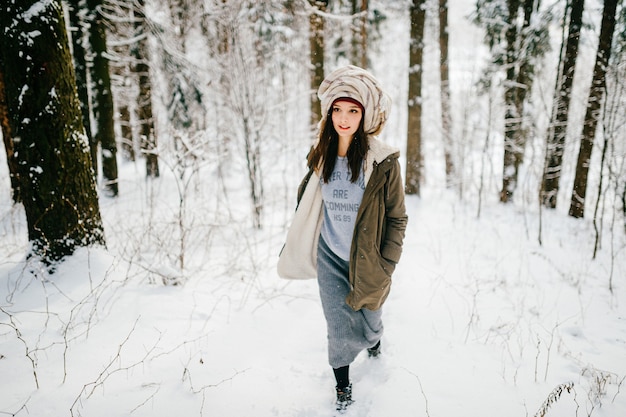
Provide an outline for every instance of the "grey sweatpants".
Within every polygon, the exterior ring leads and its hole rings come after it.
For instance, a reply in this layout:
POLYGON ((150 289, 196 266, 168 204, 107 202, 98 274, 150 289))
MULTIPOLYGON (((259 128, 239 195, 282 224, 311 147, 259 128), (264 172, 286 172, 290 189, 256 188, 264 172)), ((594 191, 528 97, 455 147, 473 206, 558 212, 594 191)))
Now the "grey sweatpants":
POLYGON ((320 236, 318 248, 317 270, 320 295, 322 305, 327 324, 329 364, 335 369, 351 364, 359 353, 366 348, 374 346, 383 335, 382 309, 374 311, 363 308, 355 312, 345 301, 350 290, 349 277, 349 262, 337 257, 320 236))

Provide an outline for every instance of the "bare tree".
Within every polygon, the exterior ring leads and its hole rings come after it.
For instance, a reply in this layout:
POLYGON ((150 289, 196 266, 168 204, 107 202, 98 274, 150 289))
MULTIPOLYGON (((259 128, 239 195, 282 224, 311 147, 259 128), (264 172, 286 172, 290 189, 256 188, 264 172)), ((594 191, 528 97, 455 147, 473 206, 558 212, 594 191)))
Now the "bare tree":
POLYGON ((524 107, 527 93, 532 83, 533 73, 528 47, 529 43, 527 30, 531 22, 534 0, 508 0, 508 17, 505 37, 506 41, 505 64, 506 71, 505 94, 505 116, 504 127, 505 131, 503 165, 503 181, 500 196, 501 202, 507 202, 511 200, 517 187, 520 166, 523 160, 526 141, 526 134, 523 123, 524 117, 524 107), (520 10, 524 13, 521 25, 517 23, 520 10))
POLYGON ((87 8, 86 15, 86 22, 89 28, 88 36, 92 59, 92 64, 89 68, 93 87, 92 111, 94 116, 95 125, 93 133, 95 141, 101 148, 102 169, 104 185, 107 195, 118 196, 117 146, 115 141, 113 100, 109 68, 109 62, 107 54, 106 33, 102 13, 103 0, 87 0, 85 4, 87 8))
MULTIPOLYGON (((220 58, 221 68, 221 84, 224 89, 225 105, 229 114, 225 115, 231 120, 230 130, 225 133, 228 138, 235 138, 242 145, 241 149, 244 159, 249 188, 253 227, 262 228, 261 214, 263 210, 264 198, 262 167, 261 161, 264 123, 267 123, 267 105, 266 101, 268 90, 264 81, 269 70, 268 66, 270 53, 269 42, 263 42, 264 38, 255 32, 256 27, 263 26, 261 20, 270 14, 275 6, 269 2, 255 3, 245 2, 241 4, 224 4, 222 29, 226 31, 227 43, 220 58), (246 15, 247 19, 241 19, 240 15, 246 15), (257 41, 250 42, 250 38, 257 41)), ((271 39, 272 32, 262 34, 271 39)))
POLYGON ((587 187, 587 180, 592 151, 606 86, 606 80, 605 76, 611 53, 613 34, 615 28, 617 1, 605 1, 594 70, 588 100, 587 107, 581 139, 571 200, 569 215, 576 218, 583 217, 587 187))
POLYGON ((451 103, 450 104, 451 96, 449 78, 449 65, 448 46, 449 42, 448 23, 448 0, 439 0, 439 36, 440 58, 441 102, 442 132, 444 150, 446 182, 449 187, 453 182, 455 175, 455 165, 453 155, 452 124, 451 103))
POLYGON ((148 32, 144 0, 135 0, 135 37, 137 41, 131 49, 131 53, 134 59, 135 64, 133 69, 138 79, 137 114, 140 134, 140 147, 146 158, 146 176, 155 178, 160 176, 159 168, 157 144, 157 137, 155 132, 152 108, 152 100, 149 58, 148 47, 148 32))
POLYGON ((517 186, 518 170, 518 160, 522 154, 523 134, 521 130, 522 114, 517 97, 520 86, 516 83, 517 73, 518 51, 516 42, 520 33, 516 24, 519 14, 520 0, 508 0, 506 22, 504 67, 506 74, 506 79, 504 87, 504 147, 502 188, 500 194, 501 203, 510 201, 517 186))
POLYGON ((553 110, 551 126, 547 139, 546 154, 546 160, 541 189, 540 199, 543 205, 549 208, 555 208, 557 204, 557 198, 561 173, 561 168, 566 136, 569 106, 579 43, 584 5, 584 0, 572 0, 570 7, 568 32, 564 54, 561 55, 560 70, 556 85, 553 102, 553 110))
POLYGON ((328 56, 339 64, 348 63, 365 68, 369 67, 368 53, 375 36, 375 26, 379 20, 385 18, 375 9, 370 15, 370 2, 366 0, 339 0, 337 1, 324 1, 327 9, 326 21, 331 30, 326 29, 326 42, 332 53, 328 56))
POLYGON ((419 195, 423 166, 421 128, 422 106, 422 89, 423 39, 425 20, 425 6, 426 0, 413 0, 410 9, 411 29, 409 59, 409 81, 407 147, 406 183, 405 188, 405 193, 419 195))
POLYGON ((136 119, 133 115, 136 104, 138 79, 132 71, 134 64, 130 49, 137 43, 134 37, 134 12, 135 6, 134 1, 126 0, 107 0, 107 19, 109 27, 107 42, 110 59, 109 63, 111 75, 111 83, 114 94, 115 118, 117 141, 123 159, 130 161, 135 161, 139 144, 136 119))
POLYGON ((199 133, 204 127, 206 110, 203 83, 198 75, 201 71, 195 64, 188 59, 188 42, 193 40, 190 36, 191 31, 196 25, 196 6, 188 0, 170 0, 169 14, 171 19, 158 33, 159 45, 157 55, 161 58, 162 73, 166 80, 167 89, 165 102, 173 145, 176 164, 175 168, 181 178, 190 166, 195 169, 198 161, 195 150, 203 147, 203 136, 199 133))
POLYGON ((57 0, 41 3, 37 14, 26 13, 38 1, 32 0, 16 4, 3 2, 0 8, 0 25, 3 29, 3 40, 0 44, 0 70, 4 75, 7 108, 13 137, 19 137, 20 141, 14 141, 14 149, 19 162, 18 179, 28 225, 28 232, 34 254, 40 256, 44 262, 51 264, 74 252, 76 248, 105 242, 88 144, 83 125, 61 2, 57 0))
MULTIPOLYGON (((626 59, 626 7, 621 7, 617 21, 620 30, 616 34, 615 67, 611 78, 612 82, 612 96, 618 98, 617 103, 620 103, 619 98, 623 97, 623 93, 626 89, 626 68, 623 64, 626 59)), ((615 186, 616 194, 620 200, 622 208, 622 216, 624 234, 626 231, 626 166, 623 165, 626 161, 626 155, 622 156, 622 166, 616 176, 615 186)), ((618 127, 620 133, 622 138, 626 138, 622 125, 618 127)), ((626 139, 622 139, 621 144, 626 143, 626 139)), ((624 116, 624 112, 620 111, 618 114, 624 116)), ((614 107, 621 108, 619 104, 614 107)))
MULTIPOLYGON (((504 3, 498 0, 478 0, 474 21, 485 29, 485 40, 492 54, 492 63, 487 70, 487 78, 492 77, 496 72, 504 72, 504 138, 502 184, 499 200, 504 203, 511 201, 517 188, 520 165, 522 165, 528 133, 525 124, 525 107, 528 93, 531 89, 537 60, 542 58, 549 48, 548 25, 541 15, 536 14, 536 0, 508 0, 504 3)), ((485 85, 491 85, 493 80, 487 79, 485 85)))
POLYGON ((91 125, 91 119, 89 86, 89 82, 85 44, 87 41, 85 34, 84 21, 80 17, 81 9, 83 13, 87 8, 85 0, 70 0, 68 10, 71 39, 73 60, 76 78, 76 81, 85 131, 90 143, 90 151, 94 172, 98 173, 98 144, 92 134, 91 125))

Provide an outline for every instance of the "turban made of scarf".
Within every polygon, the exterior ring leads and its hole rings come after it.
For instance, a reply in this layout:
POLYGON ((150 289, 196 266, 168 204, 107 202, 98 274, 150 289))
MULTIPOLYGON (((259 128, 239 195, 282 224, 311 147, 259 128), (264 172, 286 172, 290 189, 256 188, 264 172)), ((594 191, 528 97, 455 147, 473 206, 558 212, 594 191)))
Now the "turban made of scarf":
POLYGON ((388 94, 384 92, 378 80, 369 72, 356 66, 348 65, 334 71, 326 77, 319 87, 317 94, 321 102, 322 119, 320 123, 325 123, 331 106, 338 98, 349 98, 358 101, 364 109, 364 130, 367 135, 378 135, 384 126, 391 109, 391 100, 388 94))

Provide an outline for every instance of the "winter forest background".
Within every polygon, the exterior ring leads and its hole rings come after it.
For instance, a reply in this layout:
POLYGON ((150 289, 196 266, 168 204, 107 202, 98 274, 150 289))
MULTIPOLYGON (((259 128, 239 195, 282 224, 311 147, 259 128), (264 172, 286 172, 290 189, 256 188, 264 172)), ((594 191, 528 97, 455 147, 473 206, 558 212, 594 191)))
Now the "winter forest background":
POLYGON ((362 358, 355 365, 355 416, 620 416, 626 414, 626 329, 623 286, 626 275, 626 112, 625 83, 626 8, 623 1, 383 0, 280 1, 124 0, 6 1, 0 7, 0 119, 5 150, 0 161, 0 415, 75 416, 179 415, 326 417, 332 409, 332 378, 325 359, 325 332, 314 281, 286 282, 276 277, 275 266, 295 205, 295 190, 305 171, 305 156, 314 138, 320 108, 313 93, 325 74, 346 63, 367 67, 394 98, 391 117, 381 137, 402 150, 409 219, 405 249, 385 312, 384 359, 372 365, 362 358))

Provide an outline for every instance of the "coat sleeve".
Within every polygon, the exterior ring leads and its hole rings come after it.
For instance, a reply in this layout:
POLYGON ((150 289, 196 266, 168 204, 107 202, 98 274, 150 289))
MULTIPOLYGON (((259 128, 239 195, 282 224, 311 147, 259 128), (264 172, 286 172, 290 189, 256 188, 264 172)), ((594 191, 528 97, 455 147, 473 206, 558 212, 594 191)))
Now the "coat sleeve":
POLYGON ((403 183, 401 176, 401 169, 397 159, 389 172, 385 193, 385 234, 381 251, 381 255, 387 260, 395 264, 399 262, 401 256, 404 237, 408 219, 405 206, 405 199, 403 183))

